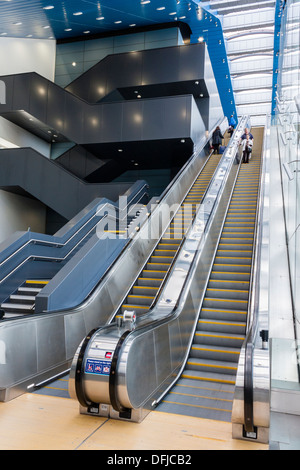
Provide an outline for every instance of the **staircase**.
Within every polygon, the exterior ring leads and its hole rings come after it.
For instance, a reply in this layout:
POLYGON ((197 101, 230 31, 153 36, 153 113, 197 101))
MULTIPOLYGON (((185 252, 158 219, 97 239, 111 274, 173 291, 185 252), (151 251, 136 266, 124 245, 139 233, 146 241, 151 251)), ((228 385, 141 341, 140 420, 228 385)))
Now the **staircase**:
POLYGON ((249 286, 251 272, 252 254, 256 214, 256 207, 260 174, 260 157, 252 157, 249 164, 242 164, 234 190, 224 225, 201 309, 192 347, 184 370, 179 380, 157 409, 163 411, 225 421, 230 421, 237 369, 240 351, 245 337, 248 308, 249 286))
POLYGON ((18 316, 23 315, 34 314, 35 300, 36 295, 40 292, 43 287, 48 284, 49 280, 26 280, 17 290, 14 294, 10 295, 7 301, 1 304, 1 308, 5 313, 5 318, 9 318, 18 316))
POLYGON ((166 231, 158 243, 155 249, 124 302, 118 315, 123 314, 125 310, 134 310, 137 316, 148 311, 155 300, 155 298, 182 241, 186 231, 196 212, 197 207, 200 203, 220 160, 221 155, 212 155, 203 170, 196 179, 185 198, 180 209, 174 217, 166 231))

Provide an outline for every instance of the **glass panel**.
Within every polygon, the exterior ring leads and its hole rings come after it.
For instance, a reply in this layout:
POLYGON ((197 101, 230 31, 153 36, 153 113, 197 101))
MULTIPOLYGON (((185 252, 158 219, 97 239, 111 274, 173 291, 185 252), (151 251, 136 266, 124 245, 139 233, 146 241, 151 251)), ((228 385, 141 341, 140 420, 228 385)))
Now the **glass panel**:
POLYGON ((300 30, 299 25, 300 21, 300 0, 288 0, 282 20, 282 24, 279 59, 279 68, 280 72, 278 81, 277 94, 276 120, 279 142, 280 157, 282 165, 282 180, 286 220, 287 238, 290 267, 292 291, 295 309, 297 334, 298 342, 300 338, 300 215, 300 143, 299 139, 300 125, 300 106, 297 108, 297 102, 300 97, 300 30))

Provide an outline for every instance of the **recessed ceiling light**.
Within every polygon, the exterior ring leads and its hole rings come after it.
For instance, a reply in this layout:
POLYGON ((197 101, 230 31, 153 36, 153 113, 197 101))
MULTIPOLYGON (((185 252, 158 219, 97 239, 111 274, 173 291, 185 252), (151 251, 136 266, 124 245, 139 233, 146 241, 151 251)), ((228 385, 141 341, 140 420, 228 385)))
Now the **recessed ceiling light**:
POLYGON ((54 6, 52 5, 48 5, 50 6, 43 7, 43 9, 48 10, 54 9, 54 6))
POLYGON ((119 24, 123 22, 120 20, 118 21, 113 22, 116 24, 119 24))
POLYGON ((68 28, 66 29, 64 30, 66 31, 72 31, 72 28, 68 28))
POLYGON ((172 12, 170 13, 168 14, 170 15, 176 15, 177 12, 172 12))
POLYGON ((31 38, 33 36, 31 34, 26 36, 27 38, 31 38))
POLYGON ((1 33, 1 36, 8 35, 6 34, 8 33, 5 32, 1 33))
POLYGON ((46 29, 51 28, 49 27, 51 26, 47 25, 42 28, 46 29))
POLYGON ((142 5, 150 3, 150 0, 141 0, 141 5, 142 5))
POLYGON ((76 62, 72 62, 72 66, 75 67, 77 65, 76 62))
POLYGON ((73 13, 74 16, 79 16, 83 14, 84 13, 80 11, 78 12, 73 13))
POLYGON ((141 98, 141 95, 137 95, 137 98, 141 98))
POLYGON ((136 24, 130 24, 129 27, 133 27, 137 25, 136 24))
POLYGON ((89 32, 91 31, 85 31, 82 33, 87 34, 91 33, 89 32))
POLYGON ((104 20, 104 19, 103 15, 102 17, 97 17, 96 20, 104 20))
POLYGON ((157 10, 165 10, 165 7, 158 7, 157 10))
POLYGON ((16 22, 14 23, 12 24, 14 25, 22 25, 22 22, 16 22))

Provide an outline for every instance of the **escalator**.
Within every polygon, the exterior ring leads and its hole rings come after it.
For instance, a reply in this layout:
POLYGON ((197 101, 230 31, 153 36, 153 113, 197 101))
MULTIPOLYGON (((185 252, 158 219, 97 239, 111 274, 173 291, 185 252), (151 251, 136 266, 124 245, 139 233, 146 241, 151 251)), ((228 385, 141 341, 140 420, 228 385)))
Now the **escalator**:
POLYGON ((135 311, 136 315, 147 312, 155 300, 161 286, 180 247, 185 232, 192 222, 193 218, 220 160, 221 155, 211 155, 203 169, 196 179, 171 222, 168 228, 157 245, 146 265, 140 274, 122 306, 120 313, 124 313, 126 310, 135 311))
MULTIPOLYGON (((151 258, 135 284, 123 304, 123 322, 92 330, 79 347, 73 360, 69 381, 69 394, 80 402, 80 413, 97 415, 140 422, 153 409, 161 411, 230 422, 231 418, 240 354, 246 335, 256 228, 257 202, 260 189, 261 169, 261 157, 253 156, 248 164, 235 164, 233 158, 238 147, 239 135, 237 131, 212 179, 184 243, 164 247, 172 253, 157 251, 162 249, 160 242, 153 253, 153 257, 162 256, 159 264, 157 258, 151 258), (139 290, 144 279, 150 279, 148 271, 156 263, 155 273, 160 273, 161 280, 166 276, 162 286, 145 284, 148 290, 139 290), (215 192, 214 205, 210 199, 216 182, 222 173, 224 178, 222 190, 215 192), (226 170, 224 165, 229 154, 233 163, 226 170), (201 243, 193 245, 197 235, 202 229, 201 243), (134 317, 125 317, 129 311, 137 316, 136 325, 134 317), (175 255, 175 262, 163 257, 175 255)), ((176 223, 182 223, 176 216, 165 233, 175 243, 176 223)), ((194 187, 186 196, 192 197, 194 187)))
MULTIPOLYGON (((210 157, 198 177, 194 176, 182 197, 178 210, 165 226, 160 237, 128 290, 123 293, 123 299, 118 308, 111 314, 112 324, 91 330, 78 348, 72 363, 69 382, 69 392, 71 397, 77 399, 80 404, 80 412, 88 414, 96 414, 140 422, 144 414, 156 407, 179 373, 185 361, 199 313, 200 298, 204 296, 205 287, 222 225, 240 166, 237 156, 240 137, 247 123, 247 117, 243 117, 224 154, 210 157)), ((207 295, 206 303, 212 302, 207 295)), ((218 276, 216 280, 225 280, 218 276)), ((228 256, 227 262, 229 271, 229 260, 228 256)))
POLYGON ((238 362, 241 348, 245 338, 247 321, 248 304, 253 248, 257 201, 260 176, 260 157, 253 157, 248 164, 243 164, 240 169, 220 238, 204 298, 188 360, 179 380, 159 406, 157 410, 231 422, 231 414, 238 362))

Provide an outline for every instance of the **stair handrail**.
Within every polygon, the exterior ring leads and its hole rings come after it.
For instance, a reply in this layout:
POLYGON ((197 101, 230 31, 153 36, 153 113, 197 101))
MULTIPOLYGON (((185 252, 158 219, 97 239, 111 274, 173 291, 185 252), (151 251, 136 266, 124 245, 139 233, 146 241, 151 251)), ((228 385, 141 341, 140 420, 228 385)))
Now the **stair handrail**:
MULTIPOLYGON (((92 209, 93 213, 90 218, 73 233, 64 243, 47 241, 36 238, 32 238, 28 240, 3 260, 0 264, 0 268, 9 261, 27 246, 33 244, 37 244, 45 246, 52 246, 56 248, 60 248, 65 247, 71 242, 73 238, 77 236, 94 218, 99 217, 99 207, 100 205, 103 212, 106 208, 113 207, 118 210, 117 204, 112 202, 106 202, 101 205, 101 200, 98 204, 92 209)), ((63 257, 53 257, 38 255, 30 255, 26 258, 17 266, 8 273, 4 278, 0 279, 0 284, 2 283, 11 275, 25 263, 30 259, 39 259, 57 261, 62 261, 95 229, 95 224, 77 243, 74 247, 70 249, 68 253, 63 257)), ((137 194, 141 193, 142 190, 148 186, 146 182, 139 190, 137 194)), ((124 209, 128 208, 131 204, 129 201, 124 209)), ((108 217, 106 213, 102 218, 102 220, 108 217)), ((125 220, 126 216, 123 217, 125 218, 117 219, 119 221, 125 220)))

